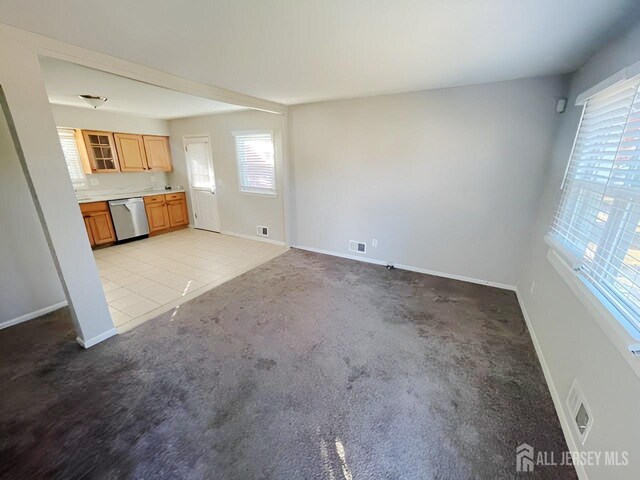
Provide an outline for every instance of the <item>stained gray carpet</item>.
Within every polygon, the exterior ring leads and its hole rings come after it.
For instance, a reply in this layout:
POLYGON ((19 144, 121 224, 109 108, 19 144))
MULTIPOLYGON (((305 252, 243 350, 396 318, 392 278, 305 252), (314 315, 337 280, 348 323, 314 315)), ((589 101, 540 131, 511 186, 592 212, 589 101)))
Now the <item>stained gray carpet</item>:
MULTIPOLYGON (((559 453, 567 449, 543 376, 514 294, 507 291, 293 250, 181 306, 171 321, 171 312, 86 351, 76 345, 66 310, 0 332, 0 474, 1 478, 266 479, 490 479, 515 478, 515 447, 525 442, 539 449, 559 453)), ((536 467, 535 478, 577 478, 572 468, 536 467)))

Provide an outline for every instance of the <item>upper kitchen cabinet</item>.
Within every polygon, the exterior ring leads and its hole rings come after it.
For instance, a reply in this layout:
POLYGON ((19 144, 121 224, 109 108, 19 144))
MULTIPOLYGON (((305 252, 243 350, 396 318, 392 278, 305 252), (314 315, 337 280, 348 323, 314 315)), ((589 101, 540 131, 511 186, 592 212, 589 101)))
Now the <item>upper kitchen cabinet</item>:
POLYGON ((152 136, 144 135, 143 137, 148 170, 153 171, 163 171, 168 172, 172 171, 172 166, 169 145, 169 141, 168 137, 162 136, 152 136))
POLYGON ((121 172, 142 172, 148 169, 147 165, 144 142, 142 135, 120 133, 114 133, 114 138, 120 165, 121 172))
POLYGON ((133 134, 129 133, 116 133, 104 131, 76 130, 76 141, 83 169, 85 174, 96 173, 135 172, 157 171, 168 172, 172 171, 172 166, 169 145, 169 138, 165 136, 133 134))
POLYGON ((120 170, 113 132, 96 131, 82 130, 82 137, 84 141, 90 168, 92 173, 102 173, 119 172, 120 170))

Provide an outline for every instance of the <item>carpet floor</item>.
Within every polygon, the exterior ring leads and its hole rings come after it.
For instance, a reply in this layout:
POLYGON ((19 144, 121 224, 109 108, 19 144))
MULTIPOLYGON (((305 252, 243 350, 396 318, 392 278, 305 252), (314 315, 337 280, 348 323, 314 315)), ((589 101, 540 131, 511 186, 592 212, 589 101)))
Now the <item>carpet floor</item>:
MULTIPOLYGON (((129 332, 84 351, 76 344, 68 312, 64 309, 27 323, 0 331, 0 477, 19 479, 128 479, 504 479, 516 477, 515 449, 523 443, 559 456, 567 448, 539 363, 513 292, 296 250, 291 251, 129 332)), ((536 467, 535 478, 577 478, 572 467, 536 467)))

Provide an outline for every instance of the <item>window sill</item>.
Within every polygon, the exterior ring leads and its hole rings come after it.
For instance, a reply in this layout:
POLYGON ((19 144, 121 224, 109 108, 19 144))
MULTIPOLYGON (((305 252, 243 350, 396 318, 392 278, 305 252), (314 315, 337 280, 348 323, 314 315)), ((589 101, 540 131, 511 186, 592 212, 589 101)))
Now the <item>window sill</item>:
POLYGON ((264 197, 275 198, 278 196, 277 192, 263 192, 247 190, 242 190, 241 188, 240 193, 255 196, 264 197))
POLYGON ((587 310, 598 326, 605 334, 638 376, 640 377, 640 358, 632 352, 640 350, 640 333, 635 328, 608 300, 586 281, 580 273, 573 270, 565 260, 552 247, 548 250, 547 258, 559 275, 587 310))

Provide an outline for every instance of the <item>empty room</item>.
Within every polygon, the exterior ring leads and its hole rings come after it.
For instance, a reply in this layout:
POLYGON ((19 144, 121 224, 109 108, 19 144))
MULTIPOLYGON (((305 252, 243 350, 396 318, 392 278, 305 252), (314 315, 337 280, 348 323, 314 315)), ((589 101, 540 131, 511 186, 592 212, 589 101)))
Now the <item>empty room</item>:
POLYGON ((634 0, 548 0, 439 2, 432 0, 294 0, 78 1, 0 1, 0 355, 0 478, 15 479, 621 479, 640 479, 640 4, 634 0))

